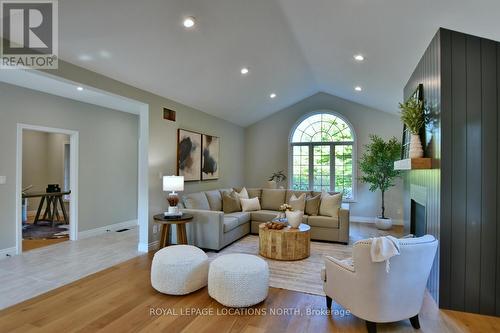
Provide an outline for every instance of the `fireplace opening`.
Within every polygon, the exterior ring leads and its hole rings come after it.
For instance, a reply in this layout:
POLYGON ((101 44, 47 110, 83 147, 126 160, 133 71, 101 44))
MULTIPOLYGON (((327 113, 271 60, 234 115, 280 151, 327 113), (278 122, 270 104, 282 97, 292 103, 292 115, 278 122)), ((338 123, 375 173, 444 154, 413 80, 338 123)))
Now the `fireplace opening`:
POLYGON ((411 219, 410 232, 417 237, 421 237, 427 233, 426 209, 425 205, 421 205, 421 204, 414 200, 411 200, 411 219))

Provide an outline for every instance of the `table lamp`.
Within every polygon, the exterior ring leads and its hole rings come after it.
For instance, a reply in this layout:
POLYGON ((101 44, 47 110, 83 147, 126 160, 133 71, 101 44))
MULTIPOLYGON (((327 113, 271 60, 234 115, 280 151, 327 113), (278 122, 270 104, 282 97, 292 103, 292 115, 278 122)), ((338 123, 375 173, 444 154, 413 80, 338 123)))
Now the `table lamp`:
POLYGON ((184 176, 163 176, 163 191, 171 191, 168 196, 167 200, 169 204, 168 213, 165 215, 179 215, 179 209, 177 206, 179 202, 179 197, 176 191, 184 191, 184 176))

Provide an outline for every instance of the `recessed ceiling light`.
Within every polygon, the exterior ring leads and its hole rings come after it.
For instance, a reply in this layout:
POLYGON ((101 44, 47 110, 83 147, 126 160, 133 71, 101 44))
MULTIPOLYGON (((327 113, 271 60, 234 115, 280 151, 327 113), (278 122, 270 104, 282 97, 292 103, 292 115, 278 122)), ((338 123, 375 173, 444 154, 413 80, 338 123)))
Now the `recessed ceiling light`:
POLYGON ((271 93, 270 96, 271 99, 274 99, 277 95, 275 93, 271 93))
POLYGON ((241 72, 242 75, 245 75, 249 73, 249 69, 245 67, 243 67, 240 72, 241 72))
POLYGON ((356 92, 357 90, 358 92, 362 91, 362 87, 361 86, 357 86, 354 88, 356 92))
POLYGON ((84 89, 84 88, 80 86, 76 88, 78 91, 83 91, 84 89))
POLYGON ((195 24, 195 18, 193 17, 186 17, 183 22, 184 27, 187 28, 192 28, 195 24))
POLYGON ((360 54, 356 54, 358 55, 354 55, 354 59, 357 61, 362 61, 364 60, 364 56, 360 54))

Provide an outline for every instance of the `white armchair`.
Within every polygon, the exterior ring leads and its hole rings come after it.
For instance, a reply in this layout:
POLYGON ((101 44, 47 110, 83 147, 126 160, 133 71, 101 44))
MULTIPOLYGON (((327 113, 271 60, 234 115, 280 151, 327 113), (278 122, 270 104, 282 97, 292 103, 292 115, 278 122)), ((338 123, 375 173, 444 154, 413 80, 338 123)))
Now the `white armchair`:
POLYGON ((324 286, 328 308, 331 308, 332 299, 347 309, 354 315, 366 321, 368 332, 376 332, 376 323, 392 322, 409 319, 414 328, 419 328, 418 314, 421 308, 428 278, 439 242, 432 235, 426 235, 422 237, 400 239, 400 255, 390 258, 390 270, 387 274, 385 262, 372 262, 370 253, 371 239, 356 242, 353 247, 353 260, 340 260, 330 257, 325 258, 326 279, 324 286))

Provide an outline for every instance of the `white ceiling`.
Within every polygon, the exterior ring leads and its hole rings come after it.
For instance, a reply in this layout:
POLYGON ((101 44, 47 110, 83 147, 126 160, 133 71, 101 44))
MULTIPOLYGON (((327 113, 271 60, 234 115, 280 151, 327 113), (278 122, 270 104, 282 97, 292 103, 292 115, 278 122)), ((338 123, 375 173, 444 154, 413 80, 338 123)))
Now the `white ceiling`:
POLYGON ((60 5, 60 55, 62 59, 201 110, 240 125, 246 126, 319 91, 325 92, 388 112, 396 112, 398 103, 402 97, 402 89, 428 44, 440 26, 500 41, 500 0, 236 0, 61 0, 60 5), (190 15, 196 17, 197 24, 193 30, 184 30, 182 18, 190 15), (362 64, 352 60, 355 53, 361 53, 367 58, 362 64), (250 67, 250 74, 243 78, 238 71, 245 66, 250 67), (364 89, 360 94, 352 88, 358 84, 364 89), (268 98, 271 92, 278 94, 275 99, 268 98))

